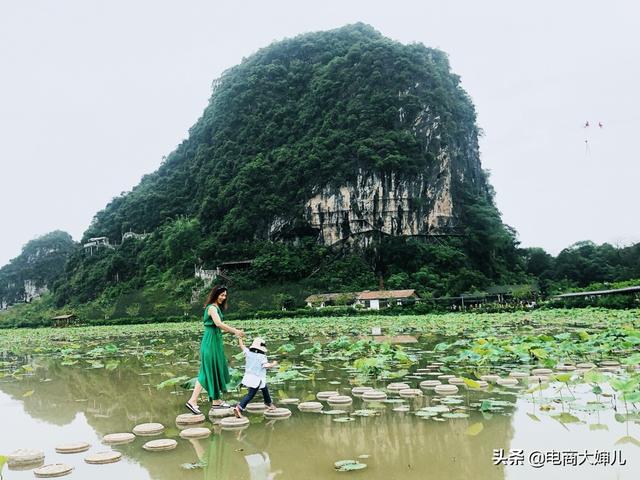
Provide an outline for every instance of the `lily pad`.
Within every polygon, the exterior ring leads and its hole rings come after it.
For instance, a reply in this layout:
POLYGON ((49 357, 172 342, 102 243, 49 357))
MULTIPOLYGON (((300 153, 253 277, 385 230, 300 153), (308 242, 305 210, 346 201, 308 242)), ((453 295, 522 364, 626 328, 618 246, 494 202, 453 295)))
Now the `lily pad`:
POLYGON ((361 463, 355 460, 342 460, 334 463, 335 469, 340 472, 349 471, 360 470, 366 468, 368 464, 361 463))

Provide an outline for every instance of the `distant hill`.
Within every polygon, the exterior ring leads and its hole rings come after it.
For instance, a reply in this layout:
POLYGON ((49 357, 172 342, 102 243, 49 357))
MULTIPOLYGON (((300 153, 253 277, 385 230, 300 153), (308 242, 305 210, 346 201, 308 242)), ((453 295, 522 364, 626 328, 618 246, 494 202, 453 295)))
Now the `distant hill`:
POLYGON ((51 288, 53 284, 63 272, 66 261, 76 246, 72 238, 68 233, 61 231, 55 231, 28 242, 23 248, 21 254, 0 269, 0 304, 3 308, 19 302, 29 302, 51 288))

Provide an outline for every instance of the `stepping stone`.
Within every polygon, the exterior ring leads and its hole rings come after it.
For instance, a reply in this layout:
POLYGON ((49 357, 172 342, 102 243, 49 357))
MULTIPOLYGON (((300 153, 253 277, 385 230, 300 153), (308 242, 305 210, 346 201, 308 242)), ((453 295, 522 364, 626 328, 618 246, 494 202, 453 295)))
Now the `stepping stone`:
POLYGON ((113 451, 104 451, 89 455, 85 457, 84 461, 89 464, 105 464, 114 463, 120 461, 122 454, 121 452, 113 451))
POLYGON ((552 374, 553 372, 551 369, 547 368, 535 368, 537 369, 533 369, 531 373, 535 376, 541 376, 539 375, 547 376, 552 374))
POLYGON ((143 448, 148 451, 163 451, 175 449, 177 445, 177 441, 172 439, 159 439, 153 440, 148 442, 143 445, 143 448))
POLYGON ((286 398, 278 401, 278 403, 285 405, 288 404, 298 404, 300 400, 297 398, 286 398))
POLYGON ((309 401, 311 402, 303 402, 298 405, 298 409, 303 412, 320 412, 324 406, 319 402, 309 401))
POLYGON ((495 383, 500 378, 499 375, 495 374, 487 374, 485 375, 481 375, 480 378, 482 380, 491 383, 495 383))
POLYGON ((509 377, 518 379, 521 378, 527 378, 529 375, 529 373, 518 371, 512 371, 509 373, 509 377))
POLYGON ((48 478, 65 476, 73 471, 74 467, 65 464, 59 463, 57 464, 51 464, 35 469, 33 473, 36 477, 41 478, 48 478))
POLYGON ((418 389, 414 389, 408 388, 410 389, 405 389, 401 390, 398 392, 400 396, 400 397, 407 398, 411 398, 423 396, 422 390, 418 389))
POLYGON ((330 397, 339 395, 339 391, 321 391, 316 394, 316 398, 321 401, 325 401, 330 397))
POLYGON ((438 379, 442 381, 447 381, 451 378, 453 378, 456 376, 449 374, 440 374, 442 375, 438 375, 438 379))
POLYGON ((63 454, 69 454, 78 453, 86 451, 90 448, 90 444, 85 442, 76 442, 78 443, 73 443, 61 445, 55 447, 55 452, 63 454))
POLYGON ((447 395, 454 394, 458 392, 458 388, 456 385, 446 384, 443 384, 435 386, 434 390, 436 394, 447 395))
POLYGON ((103 443, 113 445, 131 443, 135 438, 135 434, 126 432, 128 433, 114 433, 105 435, 102 440, 103 443))
POLYGON ((283 408, 277 408, 274 410, 266 410, 264 413, 265 418, 269 418, 270 419, 274 418, 279 419, 289 418, 290 417, 292 413, 289 409, 283 408))
POLYGON ((487 382, 483 380, 476 380, 476 383, 478 383, 480 389, 484 389, 488 387, 488 382, 487 382))
POLYGON ((518 385, 518 380, 515 378, 508 377, 506 378, 499 378, 496 383, 499 385, 504 386, 513 386, 518 385))
POLYGON ((248 404, 247 405, 245 410, 249 412, 262 412, 266 410, 268 406, 263 403, 253 402, 248 404))
POLYGON ((225 430, 232 430, 243 429, 249 426, 250 422, 248 418, 244 417, 238 418, 234 417, 227 417, 220 420, 220 426, 225 430))
POLYGON ((423 388, 428 389, 432 389, 436 387, 437 385, 441 385, 441 381, 439 380, 426 380, 421 382, 420 383, 420 387, 423 388))
POLYGON ((181 425, 188 425, 202 423, 206 420, 205 414, 195 415, 191 413, 187 413, 185 414, 181 414, 176 417, 176 424, 181 425))
POLYGON ((188 428, 180 432, 180 437, 185 439, 200 438, 205 438, 210 436, 211 432, 210 428, 202 427, 195 427, 193 428, 188 428))
POLYGON ((591 369, 596 368, 596 365, 594 363, 586 362, 584 363, 579 363, 576 365, 577 369, 582 369, 587 370, 591 369))
POLYGON ((546 383, 549 381, 549 377, 545 375, 533 375, 529 377, 528 378, 529 383, 546 383))
POLYGON ((233 408, 212 408, 209 412, 209 417, 215 419, 222 418, 234 415, 233 410, 233 408))
POLYGON ((133 433, 138 436, 152 436, 161 434, 164 430, 165 427, 159 423, 145 423, 137 425, 133 428, 133 433))
POLYGON ((327 403, 331 404, 340 405, 347 404, 351 404, 353 401, 351 397, 343 395, 337 395, 328 398, 327 403))
POLYGON ((556 365, 556 370, 559 371, 564 372, 568 372, 576 370, 576 367, 573 365, 558 365, 557 367, 556 365))
POLYGON ((373 387, 365 386, 356 386, 358 387, 353 387, 351 391, 352 395, 359 397, 363 396, 363 392, 375 390, 374 389, 373 387))
POLYGON ((22 465, 29 465, 40 462, 43 462, 45 457, 43 450, 25 449, 19 449, 8 455, 7 459, 7 463, 10 468, 18 467, 22 465))
POLYGON ((382 391, 372 390, 371 391, 367 391, 363 393, 362 398, 363 400, 368 401, 376 401, 385 400, 387 397, 386 393, 382 391))
POLYGON ((399 392, 400 390, 409 389, 410 385, 403 383, 395 382, 397 383, 392 383, 388 385, 386 387, 388 391, 395 393, 399 392))
POLYGON ((600 366, 607 367, 611 367, 618 366, 621 364, 617 361, 612 361, 608 360, 606 361, 602 361, 600 362, 600 366))
POLYGON ((454 385, 464 385, 464 381, 462 378, 458 377, 448 378, 448 383, 454 385))

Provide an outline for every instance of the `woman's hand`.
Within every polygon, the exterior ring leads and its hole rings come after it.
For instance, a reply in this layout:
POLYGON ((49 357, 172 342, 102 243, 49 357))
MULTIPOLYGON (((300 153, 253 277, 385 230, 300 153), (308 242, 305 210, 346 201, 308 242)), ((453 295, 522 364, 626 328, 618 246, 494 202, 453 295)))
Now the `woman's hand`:
POLYGON ((246 337, 245 336, 245 332, 243 330, 237 329, 235 335, 240 338, 246 337))

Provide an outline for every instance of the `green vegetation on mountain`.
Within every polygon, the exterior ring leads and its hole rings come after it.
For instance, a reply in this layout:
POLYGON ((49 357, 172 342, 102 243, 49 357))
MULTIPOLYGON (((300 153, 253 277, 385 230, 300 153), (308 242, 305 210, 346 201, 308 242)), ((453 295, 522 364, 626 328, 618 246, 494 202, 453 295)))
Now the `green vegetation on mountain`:
POLYGON ((0 269, 0 305, 9 305, 19 302, 28 301, 33 293, 45 288, 51 289, 53 284, 63 272, 67 259, 76 246, 74 241, 68 233, 60 231, 54 231, 28 242, 23 248, 21 254, 0 269))
POLYGON ((147 239, 124 241, 120 247, 90 255, 80 250, 70 259, 64 278, 54 290, 58 305, 89 302, 108 292, 122 293, 176 282, 169 295, 186 301, 191 289, 180 290, 180 281, 192 278, 195 264, 211 268, 226 260, 255 259, 250 270, 234 274, 237 288, 252 289, 278 282, 298 282, 303 289, 346 290, 377 287, 381 279, 397 283, 406 274, 410 285, 441 296, 497 282, 525 280, 523 261, 517 255, 514 232, 504 226, 494 205, 491 190, 477 160, 477 130, 474 107, 449 67, 446 54, 419 44, 403 45, 386 38, 367 25, 357 24, 331 31, 307 34, 266 47, 223 74, 214 84, 211 101, 185 141, 167 157, 158 171, 145 177, 132 191, 117 198, 97 214, 84 239, 107 235, 113 242, 129 231, 152 233, 147 239), (466 175, 453 175, 451 190, 460 233, 434 243, 414 238, 382 236, 365 248, 321 245, 304 215, 305 202, 326 185, 341 186, 362 171, 408 179, 437 165, 439 154, 451 151, 455 171, 466 175), (429 139, 416 133, 412 127, 427 113, 438 125, 438 134, 429 139), (276 218, 285 226, 271 239, 269 228, 276 218))

